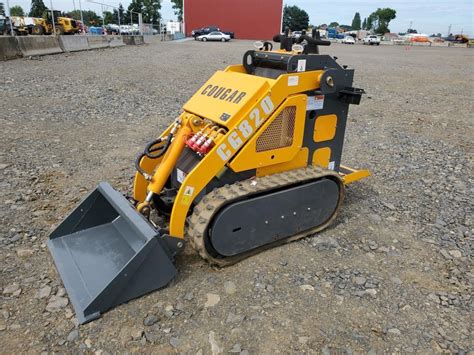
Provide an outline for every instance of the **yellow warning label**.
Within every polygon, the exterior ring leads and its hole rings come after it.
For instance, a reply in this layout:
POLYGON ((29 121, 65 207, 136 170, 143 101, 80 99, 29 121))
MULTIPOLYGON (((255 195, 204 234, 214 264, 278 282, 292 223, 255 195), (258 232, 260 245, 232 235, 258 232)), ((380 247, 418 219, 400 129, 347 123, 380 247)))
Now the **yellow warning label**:
POLYGON ((191 203, 192 202, 192 198, 194 191, 194 187, 190 186, 186 186, 184 192, 181 202, 182 204, 187 205, 191 203))

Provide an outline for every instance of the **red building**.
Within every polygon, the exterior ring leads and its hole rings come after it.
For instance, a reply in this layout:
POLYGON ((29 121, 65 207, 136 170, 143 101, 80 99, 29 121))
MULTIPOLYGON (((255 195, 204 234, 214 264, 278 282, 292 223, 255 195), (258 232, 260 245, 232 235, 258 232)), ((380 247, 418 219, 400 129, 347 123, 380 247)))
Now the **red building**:
POLYGON ((244 39, 270 39, 276 34, 280 32, 281 27, 283 0, 184 0, 184 18, 186 35, 191 37, 191 30, 214 25, 225 31, 233 31, 235 34, 235 38, 244 39))

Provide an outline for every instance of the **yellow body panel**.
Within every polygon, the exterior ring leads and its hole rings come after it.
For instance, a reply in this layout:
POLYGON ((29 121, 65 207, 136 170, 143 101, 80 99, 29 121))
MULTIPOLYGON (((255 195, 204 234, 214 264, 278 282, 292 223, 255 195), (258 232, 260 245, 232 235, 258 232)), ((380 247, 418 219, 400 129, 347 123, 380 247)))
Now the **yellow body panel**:
MULTIPOLYGON (((287 99, 272 115, 261 127, 258 131, 247 143, 229 164, 230 168, 234 171, 237 172, 284 163, 290 161, 295 157, 302 145, 304 126, 306 111, 306 95, 296 95, 287 99), (257 147, 257 143, 261 136, 275 120, 283 110, 294 107, 296 111, 294 123, 294 127, 292 131, 292 140, 290 145, 281 148, 258 151, 257 147)), ((277 140, 281 137, 271 137, 272 140, 277 140)), ((267 142, 271 144, 277 144, 280 142, 267 142)))
POLYGON ((337 116, 334 114, 327 115, 322 115, 317 117, 315 121, 313 140, 316 142, 328 141, 333 139, 336 133, 337 123, 337 116))
POLYGON ((313 154, 313 160, 312 158, 313 165, 316 165, 324 168, 328 168, 329 162, 330 162, 331 150, 329 147, 324 147, 316 150, 313 154))
POLYGON ((293 159, 289 161, 283 163, 257 168, 256 172, 256 176, 259 177, 296 169, 306 167, 308 164, 308 148, 304 147, 299 149, 293 159))
POLYGON ((218 123, 228 128, 233 127, 238 120, 242 119, 242 115, 268 90, 269 86, 268 79, 236 72, 231 72, 217 71, 191 98, 183 107, 185 111, 190 112, 218 123))

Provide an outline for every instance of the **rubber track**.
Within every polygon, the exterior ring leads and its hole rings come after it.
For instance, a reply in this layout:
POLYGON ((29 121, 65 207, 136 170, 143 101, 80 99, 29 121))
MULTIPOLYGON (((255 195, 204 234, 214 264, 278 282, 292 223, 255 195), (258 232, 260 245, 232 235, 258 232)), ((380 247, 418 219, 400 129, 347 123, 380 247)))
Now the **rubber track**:
POLYGON ((250 256, 277 245, 288 243, 313 234, 326 228, 336 217, 341 206, 344 194, 344 185, 340 176, 335 172, 318 167, 308 166, 308 167, 262 177, 242 181, 215 189, 205 196, 195 207, 192 214, 188 219, 188 224, 186 232, 188 240, 193 248, 198 252, 200 256, 211 264, 223 267, 237 262, 250 256), (314 228, 279 241, 252 250, 246 253, 230 257, 216 258, 209 254, 205 246, 205 238, 209 226, 214 216, 221 208, 235 200, 240 200, 245 196, 249 196, 267 191, 273 190, 303 182, 308 182, 320 179, 326 177, 333 177, 339 182, 340 190, 340 195, 338 204, 334 212, 327 222, 314 228))

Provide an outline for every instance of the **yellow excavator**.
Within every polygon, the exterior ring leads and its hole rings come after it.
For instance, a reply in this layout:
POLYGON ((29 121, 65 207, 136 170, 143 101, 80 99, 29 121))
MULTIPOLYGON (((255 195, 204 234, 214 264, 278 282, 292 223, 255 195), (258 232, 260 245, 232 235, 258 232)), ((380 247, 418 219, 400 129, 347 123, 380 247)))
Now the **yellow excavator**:
POLYGON ((345 186, 370 175, 367 170, 356 170, 343 165, 341 161, 349 104, 359 104, 364 90, 352 87, 354 70, 339 64, 334 57, 319 53, 319 46, 329 46, 330 42, 321 40, 315 30, 311 36, 305 33, 297 39, 290 38, 287 31, 273 38, 281 47, 274 51, 272 42, 255 42, 256 49, 245 52, 242 64, 232 65, 214 74, 184 105, 183 111, 158 138, 150 142, 138 156, 132 197, 127 198, 104 182, 100 183, 50 235, 48 245, 76 312, 80 324, 91 321, 110 308, 167 285, 178 274, 173 260, 184 248, 187 241, 207 262, 220 266, 227 266, 269 248, 317 233, 333 222, 342 204, 345 186))

